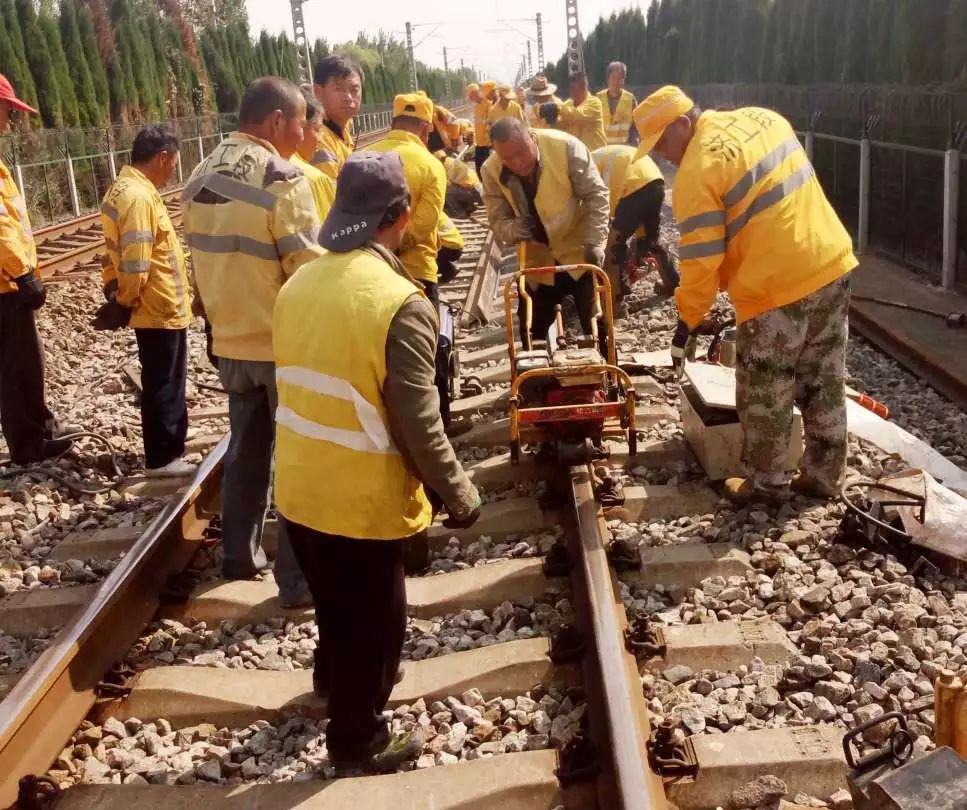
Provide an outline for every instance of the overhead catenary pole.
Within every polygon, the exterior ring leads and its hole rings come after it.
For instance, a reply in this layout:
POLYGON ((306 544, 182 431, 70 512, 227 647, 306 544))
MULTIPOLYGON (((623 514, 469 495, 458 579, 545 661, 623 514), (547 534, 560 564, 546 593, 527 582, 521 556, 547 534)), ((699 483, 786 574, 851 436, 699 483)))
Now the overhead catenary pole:
POLYGON ((448 99, 451 95, 451 85, 447 54, 447 49, 444 45, 443 54, 445 77, 445 94, 448 99))
POLYGON ((409 65, 409 90, 414 93, 418 88, 416 68, 412 39, 412 24, 407 21, 405 25, 406 31, 406 41, 409 65))
POLYGON ((527 77, 532 77, 534 74, 532 60, 532 52, 530 40, 527 40, 527 77))
POLYGON ((579 26, 578 9, 577 0, 565 0, 568 43, 567 52, 569 73, 584 72, 583 42, 579 26))
POLYGON ((296 48, 300 83, 307 84, 312 83, 312 68, 308 37, 307 37, 302 7, 305 0, 290 0, 294 34, 294 40, 296 48))
POLYGON ((536 16, 537 38, 537 50, 538 72, 543 73, 545 69, 543 40, 542 19, 541 13, 537 13, 536 16))

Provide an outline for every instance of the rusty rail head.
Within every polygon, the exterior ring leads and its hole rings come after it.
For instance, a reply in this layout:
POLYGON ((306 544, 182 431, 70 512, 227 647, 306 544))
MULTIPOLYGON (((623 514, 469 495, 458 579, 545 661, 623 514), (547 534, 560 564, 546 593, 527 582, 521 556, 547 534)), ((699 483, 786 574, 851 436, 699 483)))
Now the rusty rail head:
POLYGON ((111 665, 126 653, 158 606, 157 594, 169 570, 182 568, 201 537, 201 529, 208 523, 204 513, 205 501, 219 485, 222 463, 228 444, 227 436, 207 455, 187 490, 169 502, 99 587, 91 603, 60 630, 53 644, 29 668, 0 705, 0 807, 8 807, 16 801, 19 778, 46 770, 94 703, 94 687, 111 665))
POLYGON ((587 465, 571 468, 570 480, 574 501, 580 551, 580 566, 574 566, 575 574, 582 577, 587 596, 589 630, 594 635, 595 673, 599 678, 604 705, 607 741, 619 805, 613 810, 664 810, 668 807, 660 777, 648 767, 646 745, 650 732, 647 710, 637 677, 637 666, 623 644, 624 608, 619 595, 615 593, 612 576, 603 542, 603 520, 594 496, 591 478, 587 465))

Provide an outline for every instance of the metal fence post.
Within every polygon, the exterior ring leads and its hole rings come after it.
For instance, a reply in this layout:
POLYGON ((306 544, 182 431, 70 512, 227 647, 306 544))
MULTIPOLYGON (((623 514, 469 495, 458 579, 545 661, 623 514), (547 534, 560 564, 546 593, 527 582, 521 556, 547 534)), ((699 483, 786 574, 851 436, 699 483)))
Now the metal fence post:
POLYGON ((109 147, 108 156, 109 169, 110 175, 113 181, 117 179, 117 171, 115 154, 113 150, 113 147, 109 147))
POLYGON ((958 229, 959 178, 960 164, 960 154, 958 149, 949 149, 945 152, 944 165, 944 203, 942 273, 942 284, 945 289, 954 289, 957 272, 958 247, 957 243, 958 229))
POLYGON ((805 143, 804 147, 809 161, 813 164, 814 156, 815 137, 814 134, 811 130, 805 133, 805 143))
POLYGON ((861 253, 867 251, 869 239, 870 191, 871 171, 871 143, 867 133, 865 133, 860 143, 860 164, 857 239, 857 251, 861 253))
POLYGON ((198 140, 199 156, 199 163, 205 160, 205 155, 203 143, 202 130, 201 124, 199 119, 196 119, 196 125, 198 133, 197 142, 198 140))
POLYGON ((182 155, 180 151, 178 153, 176 167, 177 165, 177 175, 179 184, 183 185, 184 181, 184 176, 182 159, 182 155))
POLYGON ((68 185, 72 208, 75 217, 80 217, 81 213, 80 204, 73 163, 73 161, 70 155, 69 149, 65 147, 67 173, 68 185))

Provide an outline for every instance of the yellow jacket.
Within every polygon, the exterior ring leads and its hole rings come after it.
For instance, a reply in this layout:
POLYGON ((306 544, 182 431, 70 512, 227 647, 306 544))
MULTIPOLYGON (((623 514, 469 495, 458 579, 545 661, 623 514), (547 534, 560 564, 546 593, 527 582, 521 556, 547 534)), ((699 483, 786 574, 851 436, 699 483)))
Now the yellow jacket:
POLYGON ((681 233, 680 260, 681 283, 675 293, 681 319, 691 328, 697 327, 713 303, 719 286, 729 291, 739 324, 771 309, 795 302, 842 276, 857 266, 849 235, 826 198, 813 169, 789 122, 771 110, 745 107, 731 112, 703 112, 681 163, 674 186, 673 209, 681 233))
POLYGON ((321 225, 308 181, 299 169, 280 157, 270 143, 239 132, 228 135, 194 171, 183 189, 182 202, 185 237, 192 254, 195 284, 214 334, 214 355, 234 359, 272 361, 272 310, 281 285, 303 264, 324 253, 318 241, 321 225))
POLYGON ((588 149, 592 151, 606 145, 608 141, 605 132, 601 100, 594 95, 588 94, 583 102, 576 106, 570 99, 559 107, 559 126, 565 131, 573 135, 583 142, 588 149))
MULTIPOLYGON (((533 267, 583 263, 586 246, 604 247, 608 236, 608 191, 595 168, 588 150, 574 137, 558 130, 548 129, 533 132, 538 147, 537 190, 533 203, 548 238, 547 244, 530 241, 518 247, 522 267, 533 267)), ((505 169, 497 154, 493 153, 482 167, 484 198, 491 227, 498 241, 509 244, 514 242, 514 220, 529 212, 519 178, 505 169)), ((554 284, 553 275, 530 277, 531 284, 554 284)), ((572 274, 580 278, 582 270, 572 274)))
POLYGON ((444 214, 441 218, 438 227, 438 235, 441 248, 448 248, 462 251, 465 245, 463 237, 459 230, 450 218, 444 214))
POLYGON ((325 533, 364 539, 396 539, 408 537, 430 526, 431 508, 420 480, 411 472, 393 439, 383 394, 387 374, 386 341, 392 321, 404 303, 419 291, 376 254, 366 248, 343 253, 330 252, 302 268, 283 288, 276 303, 274 336, 278 405, 276 416, 275 498, 279 511, 288 519, 325 533))
POLYGON ((489 127, 501 119, 509 117, 517 118, 518 120, 525 121, 524 113, 517 101, 509 100, 506 108, 501 106, 498 102, 493 104, 488 112, 488 134, 489 132, 489 127))
POLYGON ((355 148, 355 144, 350 121, 340 135, 335 130, 336 125, 327 120, 319 132, 316 151, 312 158, 309 162, 335 181, 343 165, 355 148))
POLYGON ((608 144, 628 144, 629 133, 633 122, 633 112, 637 104, 634 94, 622 89, 614 114, 611 114, 607 87, 594 95, 601 101, 604 128, 608 144))
POLYGON ((317 168, 308 163, 299 153, 295 153, 289 161, 303 172, 310 185, 320 222, 325 220, 334 201, 335 195, 335 184, 334 180, 317 168))
POLYGON ((446 175, 442 164, 416 135, 402 130, 392 130, 382 139, 366 148, 371 151, 382 152, 394 151, 399 154, 403 163, 404 173, 411 197, 411 211, 410 220, 398 254, 406 270, 416 279, 435 283, 437 279, 436 255, 439 247, 437 228, 442 215, 446 189, 446 175))
POLYGON ((124 166, 101 202, 101 220, 106 249, 106 260, 103 273, 104 284, 115 279, 118 284, 116 301, 132 310, 129 326, 133 328, 184 329, 191 321, 188 280, 185 259, 178 236, 156 186, 140 171, 132 166, 124 166))
POLYGON ((528 122, 533 129, 545 129, 550 128, 550 124, 540 116, 540 108, 542 104, 549 103, 554 103, 560 107, 564 102, 556 95, 552 95, 550 98, 546 98, 542 101, 536 101, 532 107, 528 122))
POLYGON ((636 159, 637 147, 622 145, 611 145, 595 150, 591 155, 603 180, 609 189, 610 213, 613 218, 619 201, 655 181, 664 179, 662 172, 654 161, 647 154, 636 159))
POLYGON ((492 145, 489 134, 489 111, 493 103, 487 99, 483 99, 474 106, 474 119, 475 145, 479 146, 488 147, 492 145))
POLYGON ((444 159, 443 163, 448 183, 457 186, 464 188, 474 188, 479 186, 480 180, 473 165, 453 157, 448 156, 444 159))
POLYGON ((37 253, 25 201, 11 174, 2 161, 0 161, 0 294, 18 292, 19 288, 13 280, 32 271, 37 271, 37 253))

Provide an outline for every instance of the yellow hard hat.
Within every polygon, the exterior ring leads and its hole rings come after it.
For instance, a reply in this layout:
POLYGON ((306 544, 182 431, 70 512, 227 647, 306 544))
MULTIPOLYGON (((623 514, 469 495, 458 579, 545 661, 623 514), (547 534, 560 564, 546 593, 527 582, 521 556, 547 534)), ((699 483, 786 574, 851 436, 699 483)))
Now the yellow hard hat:
POLYGON ((495 81, 488 80, 481 83, 481 89, 486 95, 494 91, 497 85, 495 81))
POLYGON ((660 139, 666 128, 678 118, 691 110, 696 104, 677 86, 667 85, 652 93, 637 106, 633 113, 633 119, 640 138, 639 155, 649 153, 660 139))
POLYGON ((426 95, 419 92, 414 93, 400 94, 394 98, 393 111, 394 117, 405 116, 417 118, 431 124, 433 120, 433 103, 426 95))
POLYGON ((471 83, 467 85, 466 91, 468 95, 476 91, 478 91, 481 89, 477 83, 471 83))

